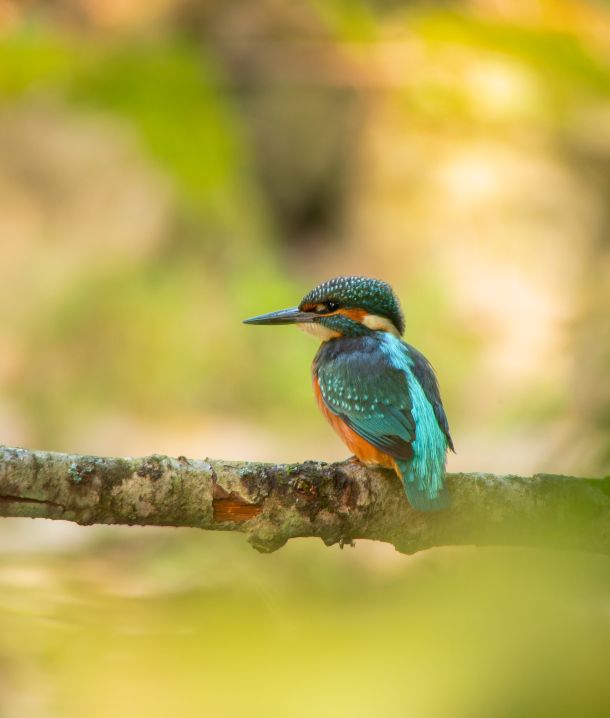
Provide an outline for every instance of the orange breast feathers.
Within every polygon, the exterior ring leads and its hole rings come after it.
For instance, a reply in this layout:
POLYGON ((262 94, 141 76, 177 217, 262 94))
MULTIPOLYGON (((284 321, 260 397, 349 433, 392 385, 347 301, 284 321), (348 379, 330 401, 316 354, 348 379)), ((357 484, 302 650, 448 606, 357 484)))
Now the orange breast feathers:
POLYGON ((382 452, 359 435, 352 429, 338 416, 329 410, 324 402, 317 377, 314 373, 313 381, 314 391, 317 402, 322 412, 333 428, 351 452, 363 463, 380 465, 387 468, 397 468, 392 457, 382 452))

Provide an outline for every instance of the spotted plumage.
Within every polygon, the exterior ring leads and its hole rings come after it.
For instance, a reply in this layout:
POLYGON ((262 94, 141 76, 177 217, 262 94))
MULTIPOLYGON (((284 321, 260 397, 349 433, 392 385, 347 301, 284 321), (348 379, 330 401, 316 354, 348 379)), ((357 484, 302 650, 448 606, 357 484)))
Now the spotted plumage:
POLYGON ((443 483, 447 450, 453 446, 435 375, 430 364, 420 352, 402 340, 404 321, 399 302, 390 286, 383 281, 362 277, 337 277, 317 286, 303 298, 299 307, 253 318, 248 323, 263 324, 294 323, 323 340, 312 366, 315 395, 323 413, 348 447, 362 461, 393 468, 402 480, 407 498, 414 508, 424 511, 444 508, 450 503, 443 483))
POLYGON ((359 308, 366 310, 372 314, 388 318, 394 325, 401 335, 404 331, 404 319, 400 304, 391 288, 387 283, 380 280, 357 276, 341 276, 329 280, 312 289, 301 301, 300 307, 315 305, 333 301, 346 307, 359 308))

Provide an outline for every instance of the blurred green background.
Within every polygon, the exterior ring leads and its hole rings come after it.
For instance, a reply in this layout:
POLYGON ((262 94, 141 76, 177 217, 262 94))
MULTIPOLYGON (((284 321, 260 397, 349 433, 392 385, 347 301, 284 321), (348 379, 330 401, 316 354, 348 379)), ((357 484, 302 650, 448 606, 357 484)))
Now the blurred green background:
MULTIPOLYGON (((289 329, 251 329, 239 324, 247 316, 295 304, 311 286, 335 274, 361 273, 390 280, 404 301, 408 340, 426 353, 438 371, 458 453, 449 461, 449 470, 603 475, 610 458, 610 5, 576 0, 429 2, 342 0, 58 0, 0 0, 0 441, 10 445, 111 455, 160 453, 281 461, 344 458, 346 452, 318 414, 309 384, 312 339, 289 329)), ((0 718, 80 718, 84 716, 410 716, 414 718, 610 714, 610 561, 600 556, 486 548, 436 549, 408 558, 381 544, 359 542, 355 549, 328 549, 315 540, 297 540, 272 556, 257 556, 239 536, 192 531, 87 527, 41 521, 3 520, 0 524, 0 718)))

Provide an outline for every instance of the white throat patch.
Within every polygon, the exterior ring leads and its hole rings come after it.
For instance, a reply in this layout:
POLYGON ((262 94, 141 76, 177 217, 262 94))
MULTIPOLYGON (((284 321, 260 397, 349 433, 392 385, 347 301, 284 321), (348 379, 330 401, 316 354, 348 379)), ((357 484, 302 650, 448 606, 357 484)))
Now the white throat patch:
POLYGON ((297 323, 296 325, 300 330, 317 338, 322 341, 327 341, 340 336, 340 333, 332 330, 316 322, 311 323, 297 323))

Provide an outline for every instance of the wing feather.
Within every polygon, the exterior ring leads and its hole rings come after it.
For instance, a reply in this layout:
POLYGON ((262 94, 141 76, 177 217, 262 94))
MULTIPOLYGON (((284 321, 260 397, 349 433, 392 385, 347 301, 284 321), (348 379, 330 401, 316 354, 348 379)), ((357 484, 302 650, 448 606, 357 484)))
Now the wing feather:
POLYGON ((411 444, 415 437, 415 423, 412 415, 407 372, 393 365, 378 343, 361 339, 357 346, 350 351, 337 352, 330 361, 318 360, 316 369, 322 399, 329 410, 338 416, 359 435, 374 446, 395 459, 406 460, 412 457, 411 444))
POLYGON ((411 345, 404 343, 407 349, 410 358, 412 362, 412 370, 417 380, 420 384, 428 400, 432 406, 437 421, 447 440, 448 447, 455 452, 454 446, 451 436, 447 417, 441 400, 439 386, 432 366, 425 356, 411 345))

